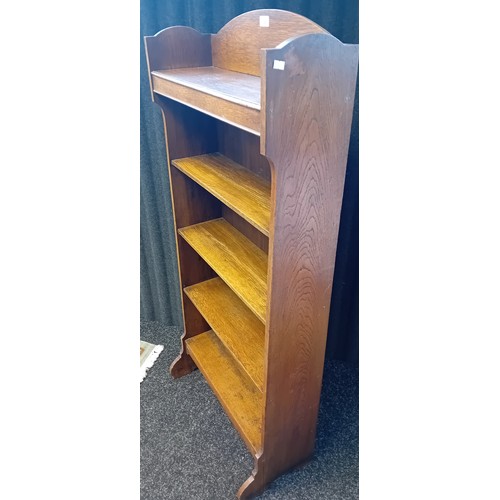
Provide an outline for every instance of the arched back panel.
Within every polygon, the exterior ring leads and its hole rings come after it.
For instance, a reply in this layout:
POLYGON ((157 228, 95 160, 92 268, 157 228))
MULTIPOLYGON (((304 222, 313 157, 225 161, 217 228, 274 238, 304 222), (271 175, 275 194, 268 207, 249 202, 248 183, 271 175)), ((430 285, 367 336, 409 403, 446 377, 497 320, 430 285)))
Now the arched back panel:
POLYGON ((329 33, 312 21, 300 15, 286 11, 271 9, 263 9, 245 13, 228 22, 218 33, 212 36, 212 58, 214 66, 224 69, 259 76, 261 71, 260 66, 261 62, 260 49, 265 48, 274 48, 287 39, 300 35, 312 33, 329 33))

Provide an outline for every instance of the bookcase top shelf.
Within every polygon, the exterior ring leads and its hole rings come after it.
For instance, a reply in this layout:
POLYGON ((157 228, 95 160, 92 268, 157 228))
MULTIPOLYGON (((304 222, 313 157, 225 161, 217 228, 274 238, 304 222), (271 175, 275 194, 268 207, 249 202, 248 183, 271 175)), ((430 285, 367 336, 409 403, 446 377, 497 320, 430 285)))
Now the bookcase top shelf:
POLYGON ((215 67, 211 66, 210 67, 184 68, 171 70, 153 71, 152 74, 157 77, 183 86, 193 91, 197 91, 227 100, 236 104, 260 111, 260 78, 256 76, 230 71, 215 67))
POLYGON ((226 70, 212 66, 185 68, 151 71, 152 88, 154 93, 170 98, 250 132, 256 135, 260 135, 260 110, 261 106, 260 97, 260 77, 226 70))
POLYGON ((258 136, 261 132, 261 119, 260 112, 264 107, 261 95, 261 86, 263 49, 273 49, 296 37, 311 34, 320 34, 331 36, 328 32, 307 18, 290 12, 272 9, 247 12, 231 20, 217 34, 205 34, 186 26, 176 26, 164 29, 153 36, 145 36, 149 77, 153 100, 159 95, 175 100, 258 136))

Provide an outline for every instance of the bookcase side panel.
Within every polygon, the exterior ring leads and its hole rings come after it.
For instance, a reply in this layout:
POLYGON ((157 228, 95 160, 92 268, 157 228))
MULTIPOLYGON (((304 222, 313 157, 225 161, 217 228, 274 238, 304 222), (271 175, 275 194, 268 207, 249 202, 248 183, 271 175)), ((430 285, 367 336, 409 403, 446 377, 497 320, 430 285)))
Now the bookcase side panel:
POLYGON ((181 340, 181 350, 177 359, 172 363, 170 371, 174 377, 182 376, 192 371, 196 367, 187 352, 185 341, 191 337, 209 330, 207 323, 182 291, 186 287, 214 277, 215 273, 201 258, 177 233, 177 229, 220 217, 221 213, 221 204, 203 188, 173 167, 170 162, 174 159, 212 152, 217 150, 217 139, 214 129, 214 119, 176 102, 156 95, 154 100, 161 106, 164 122, 164 129, 167 148, 167 170, 169 176, 176 237, 176 244, 182 302, 184 330, 181 340))
POLYGON ((313 34, 297 37, 276 49, 266 50, 263 59, 263 117, 265 134, 262 138, 261 149, 272 165, 272 211, 270 235, 268 289, 269 294, 266 324, 266 372, 263 452, 258 461, 257 472, 248 487, 255 489, 288 469, 308 459, 313 453, 320 396, 333 276, 357 71, 357 46, 345 45, 329 34, 313 34))
POLYGON ((144 39, 150 85, 153 101, 154 97, 151 71, 164 70, 192 67, 210 66, 212 62, 211 34, 203 34, 192 28, 184 26, 175 26, 164 29, 152 36, 146 36, 144 39))

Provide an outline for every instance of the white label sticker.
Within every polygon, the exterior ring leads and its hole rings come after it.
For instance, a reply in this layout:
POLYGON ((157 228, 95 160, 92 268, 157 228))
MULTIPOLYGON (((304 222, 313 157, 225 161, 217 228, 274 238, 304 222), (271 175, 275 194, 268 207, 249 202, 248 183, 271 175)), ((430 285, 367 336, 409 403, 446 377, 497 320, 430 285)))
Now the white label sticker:
POLYGON ((273 69, 284 70, 285 68, 285 61, 281 60, 274 60, 273 69))
POLYGON ((263 15, 259 16, 259 23, 260 27, 269 27, 269 16, 261 16, 263 15))

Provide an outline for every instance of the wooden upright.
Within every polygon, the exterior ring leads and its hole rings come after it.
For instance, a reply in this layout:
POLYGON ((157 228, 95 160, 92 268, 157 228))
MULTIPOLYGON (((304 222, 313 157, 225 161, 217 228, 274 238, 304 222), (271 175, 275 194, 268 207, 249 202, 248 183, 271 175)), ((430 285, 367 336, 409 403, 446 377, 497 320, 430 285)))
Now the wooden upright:
POLYGON ((204 34, 187 27, 171 27, 145 39, 152 98, 162 109, 167 145, 168 167, 174 212, 184 321, 180 355, 171 365, 171 375, 179 378, 198 366, 254 457, 255 469, 237 493, 241 500, 256 495, 275 477, 310 458, 314 449, 334 267, 357 74, 358 46, 344 44, 307 18, 282 10, 255 10, 234 18, 215 35, 204 34))

